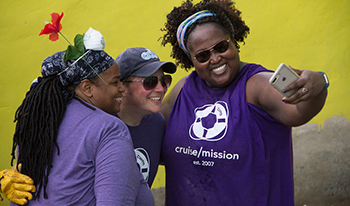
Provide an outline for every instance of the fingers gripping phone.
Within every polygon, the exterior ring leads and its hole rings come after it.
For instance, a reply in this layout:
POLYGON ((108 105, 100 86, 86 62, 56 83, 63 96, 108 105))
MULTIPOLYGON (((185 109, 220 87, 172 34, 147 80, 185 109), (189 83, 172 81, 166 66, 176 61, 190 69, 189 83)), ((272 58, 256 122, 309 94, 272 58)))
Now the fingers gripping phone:
POLYGON ((287 97, 291 96, 291 95, 297 91, 297 89, 288 91, 288 92, 283 93, 283 89, 289 85, 296 80, 300 78, 298 74, 296 73, 289 67, 286 64, 282 63, 281 63, 270 79, 269 82, 272 86, 278 90, 281 94, 287 97))

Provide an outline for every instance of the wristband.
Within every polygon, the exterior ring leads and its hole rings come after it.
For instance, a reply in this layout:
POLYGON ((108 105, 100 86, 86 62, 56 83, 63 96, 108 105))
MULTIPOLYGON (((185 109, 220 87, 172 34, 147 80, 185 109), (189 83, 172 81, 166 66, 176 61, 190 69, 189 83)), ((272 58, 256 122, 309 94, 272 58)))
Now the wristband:
POLYGON ((322 91, 326 90, 329 86, 329 81, 327 76, 324 72, 320 71, 318 72, 321 73, 324 79, 326 84, 322 91))

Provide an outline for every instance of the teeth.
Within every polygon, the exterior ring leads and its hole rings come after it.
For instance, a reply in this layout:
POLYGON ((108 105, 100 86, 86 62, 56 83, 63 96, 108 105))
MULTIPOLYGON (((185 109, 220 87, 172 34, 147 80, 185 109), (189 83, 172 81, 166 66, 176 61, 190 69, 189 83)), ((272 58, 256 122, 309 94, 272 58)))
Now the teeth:
POLYGON ((150 99, 154 101, 158 101, 162 98, 158 97, 151 97, 150 99))
POLYGON ((218 72, 223 70, 226 66, 226 64, 222 66, 212 70, 214 72, 218 72))
POLYGON ((122 97, 118 98, 116 98, 116 101, 122 101, 122 97))

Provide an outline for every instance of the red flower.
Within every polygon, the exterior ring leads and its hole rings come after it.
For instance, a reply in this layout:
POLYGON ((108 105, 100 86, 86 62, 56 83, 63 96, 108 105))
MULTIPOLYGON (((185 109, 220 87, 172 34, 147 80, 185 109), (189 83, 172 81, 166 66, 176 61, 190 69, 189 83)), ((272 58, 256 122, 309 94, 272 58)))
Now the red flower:
POLYGON ((40 33, 39 36, 45 34, 50 34, 49 38, 51 41, 55 41, 58 40, 59 36, 58 34, 62 28, 62 26, 60 22, 63 16, 63 11, 61 15, 60 15, 57 13, 52 13, 51 16, 52 17, 51 22, 53 23, 47 23, 40 33))

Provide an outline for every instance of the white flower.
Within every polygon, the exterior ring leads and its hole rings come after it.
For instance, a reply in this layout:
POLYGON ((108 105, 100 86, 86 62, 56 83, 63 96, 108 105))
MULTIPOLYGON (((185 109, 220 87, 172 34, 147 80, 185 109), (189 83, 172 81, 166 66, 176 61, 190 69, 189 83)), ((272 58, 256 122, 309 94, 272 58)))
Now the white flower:
POLYGON ((95 30, 90 27, 83 37, 84 45, 87 50, 89 49, 97 51, 104 50, 105 46, 105 42, 104 38, 100 32, 96 30, 95 30))

